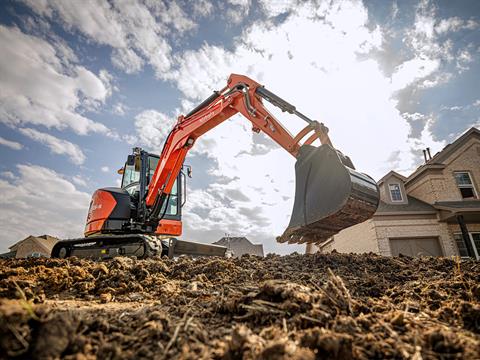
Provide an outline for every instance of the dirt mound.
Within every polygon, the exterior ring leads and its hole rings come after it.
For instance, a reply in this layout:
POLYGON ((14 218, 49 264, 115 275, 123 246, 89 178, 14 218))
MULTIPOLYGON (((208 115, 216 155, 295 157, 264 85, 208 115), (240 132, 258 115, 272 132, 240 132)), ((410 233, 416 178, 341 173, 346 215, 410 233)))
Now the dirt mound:
POLYGON ((296 359, 331 358, 335 359, 408 358, 479 359, 480 352, 480 262, 439 258, 387 258, 374 255, 347 255, 327 254, 255 257, 246 255, 239 259, 206 258, 192 259, 187 257, 174 260, 159 258, 140 260, 121 258, 103 262, 76 259, 62 260, 54 259, 0 260, 0 358, 63 358, 72 359, 105 358, 149 358, 296 359))

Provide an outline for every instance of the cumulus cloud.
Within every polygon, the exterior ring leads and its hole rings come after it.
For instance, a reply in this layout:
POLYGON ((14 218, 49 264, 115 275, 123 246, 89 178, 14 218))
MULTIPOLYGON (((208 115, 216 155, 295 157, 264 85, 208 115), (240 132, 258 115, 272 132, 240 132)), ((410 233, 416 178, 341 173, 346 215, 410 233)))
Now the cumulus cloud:
POLYGON ((250 9, 251 1, 249 0, 228 0, 227 3, 231 6, 226 9, 225 15, 227 19, 231 22, 235 24, 239 24, 248 14, 250 9))
POLYGON ((479 23, 473 19, 464 20, 458 17, 451 17, 446 19, 442 19, 437 23, 435 27, 435 31, 439 34, 443 34, 454 31, 458 31, 467 29, 468 30, 472 30, 479 27, 479 23))
POLYGON ((296 5, 299 2, 296 0, 260 0, 259 3, 262 8, 268 16, 273 17, 280 15, 280 14, 289 12, 295 9, 296 5))
POLYGON ((437 7, 429 0, 423 0, 418 3, 415 13, 415 20, 413 26, 407 30, 403 40, 414 56, 400 64, 391 78, 395 88, 401 89, 418 82, 419 88, 430 88, 450 80, 453 75, 445 70, 449 64, 455 63, 457 70, 464 71, 468 69, 468 65, 472 62, 472 53, 476 51, 470 44, 464 45, 454 44, 447 34, 464 30, 472 30, 478 27, 478 23, 472 19, 464 20, 457 17, 452 17, 444 19, 439 18, 437 7))
POLYGON ((86 179, 79 175, 76 175, 72 177, 72 180, 74 184, 84 187, 87 187, 87 183, 86 179))
POLYGON ((406 141, 408 147, 392 152, 389 158, 385 164, 384 171, 385 173, 393 169, 398 172, 406 176, 410 175, 416 168, 424 162, 423 149, 430 148, 432 155, 441 150, 446 146, 447 140, 438 139, 433 132, 433 128, 436 118, 431 114, 418 113, 403 113, 402 115, 411 125, 412 134, 406 141))
POLYGON ((172 48, 168 41, 167 36, 179 36, 196 28, 196 24, 189 16, 176 2, 168 1, 151 1, 141 2, 133 1, 112 3, 101 1, 77 2, 69 4, 59 0, 42 1, 24 0, 36 13, 53 20, 58 21, 68 30, 77 31, 86 36, 91 41, 112 47, 112 64, 128 73, 135 73, 142 69, 145 62, 151 65, 157 77, 162 78, 171 66, 172 48))
POLYGON ((35 141, 36 141, 45 145, 49 148, 51 152, 55 154, 64 155, 68 156, 71 162, 75 164, 79 165, 83 164, 86 158, 83 152, 78 145, 72 143, 66 140, 61 139, 47 133, 41 132, 37 130, 30 128, 20 128, 19 131, 24 135, 35 141))
POLYGON ((101 171, 105 173, 110 171, 110 168, 107 166, 102 166, 101 169, 101 171))
POLYGON ((111 60, 114 66, 124 71, 128 74, 138 73, 142 68, 144 64, 144 60, 139 56, 132 50, 127 48, 121 48, 119 49, 115 49, 112 53, 111 60))
POLYGON ((117 102, 113 107, 112 109, 113 113, 120 116, 124 116, 127 110, 128 110, 128 106, 120 102, 117 102))
POLYGON ((195 16, 203 18, 212 15, 214 8, 213 4, 210 1, 206 0, 198 0, 194 2, 193 3, 193 12, 195 16))
POLYGON ((0 46, 3 50, 0 59, 1 86, 0 99, 0 121, 12 126, 31 124, 60 129, 70 128, 79 134, 86 134, 92 132, 109 133, 108 127, 92 120, 80 114, 83 104, 103 103, 108 95, 108 90, 101 78, 85 68, 70 61, 55 45, 35 36, 22 33, 18 28, 0 25, 0 46))
POLYGON ((3 195, 0 199, 0 251, 6 251, 7 247, 29 235, 41 235, 47 231, 51 235, 63 238, 81 237, 90 199, 90 195, 79 190, 61 174, 44 167, 32 165, 17 165, 19 176, 16 178, 0 179, 0 191, 3 195))
POLYGON ((13 172, 9 171, 4 171, 0 173, 0 176, 4 177, 4 178, 12 180, 17 178, 16 177, 13 172))
POLYGON ((392 85, 394 90, 400 90, 412 84, 419 79, 423 79, 427 77, 439 69, 440 65, 440 59, 420 58, 415 58, 404 62, 398 66, 395 72, 392 76, 392 85))
POLYGON ((162 149, 167 136, 173 127, 175 120, 173 116, 169 116, 155 110, 144 110, 135 117, 135 123, 134 123, 137 135, 137 139, 134 139, 137 144, 141 144, 148 147, 152 151, 160 152, 162 149))
POLYGON ((21 150, 23 147, 24 146, 20 143, 6 139, 0 136, 0 145, 2 145, 14 150, 21 150))

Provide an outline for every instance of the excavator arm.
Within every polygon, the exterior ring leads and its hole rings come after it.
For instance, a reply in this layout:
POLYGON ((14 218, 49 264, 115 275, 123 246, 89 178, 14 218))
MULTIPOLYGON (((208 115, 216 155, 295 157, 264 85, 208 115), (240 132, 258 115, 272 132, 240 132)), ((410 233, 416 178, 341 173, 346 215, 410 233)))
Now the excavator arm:
MULTIPOLYGON (((162 217, 161 210, 170 193, 188 152, 198 138, 234 115, 240 113, 252 123, 252 130, 256 132, 262 131, 297 159, 297 191, 291 222, 285 233, 277 240, 293 242, 320 242, 345 227, 371 217, 378 204, 378 190, 374 181, 367 176, 356 172, 349 158, 334 150, 328 135, 328 130, 323 124, 309 118, 301 113, 291 104, 277 96, 255 81, 243 75, 232 74, 228 80, 227 86, 213 94, 185 116, 179 116, 176 124, 167 137, 156 169, 149 185, 145 203, 148 222, 157 223, 162 217), (344 184, 345 199, 330 199, 329 209, 322 212, 314 208, 322 205, 313 205, 313 212, 307 209, 311 199, 306 199, 309 192, 327 192, 336 190, 330 188, 320 189, 314 184, 326 186, 324 182, 311 179, 312 166, 319 170, 315 163, 323 162, 328 173, 329 167, 328 161, 337 163, 337 169, 331 169, 338 173, 343 171, 342 176, 335 174, 332 182, 327 185, 331 187, 342 177, 344 184), (296 115, 308 124, 295 137, 267 110, 263 103, 264 99, 284 111, 296 115), (356 220, 334 219, 338 223, 319 224, 320 218, 330 217, 346 206, 351 206, 347 200, 351 195, 361 198, 362 205, 350 210, 354 214, 336 214, 345 217, 352 217, 356 220), (360 180, 362 189, 356 192, 352 191, 351 175, 355 175, 360 180), (304 167, 307 161, 307 172, 299 180, 299 168, 304 167), (322 145, 319 149, 311 145, 317 138, 322 145), (323 154, 318 157, 318 150, 324 146, 323 154)), ((314 193, 314 204, 323 201, 314 193)), ((315 174, 318 178, 330 176, 326 174, 315 174)))

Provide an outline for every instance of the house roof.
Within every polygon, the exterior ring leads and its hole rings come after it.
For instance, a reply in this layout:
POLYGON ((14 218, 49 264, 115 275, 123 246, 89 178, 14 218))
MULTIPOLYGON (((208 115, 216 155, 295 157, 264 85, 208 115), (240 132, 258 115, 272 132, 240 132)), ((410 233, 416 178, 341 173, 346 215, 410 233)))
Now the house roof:
POLYGON ((31 235, 26 238, 20 241, 9 247, 10 251, 17 251, 20 245, 21 245, 29 241, 32 241, 37 243, 48 252, 50 251, 58 240, 58 239, 52 236, 48 235, 43 235, 35 237, 31 235))
POLYGON ((470 223, 478 223, 480 220, 480 200, 475 200, 448 201, 442 201, 436 202, 432 205, 439 211, 440 215, 440 221, 452 222, 455 221, 456 223, 456 216, 460 215, 464 216, 464 221, 470 223))
POLYGON ((393 170, 389 172, 378 181, 377 184, 380 185, 387 179, 392 176, 394 176, 400 179, 404 182, 408 179, 404 176, 400 174, 393 170))
POLYGON ((441 163, 446 160, 447 157, 461 146, 466 140, 472 136, 480 138, 480 130, 474 127, 472 127, 461 136, 452 143, 447 145, 439 152, 435 154, 432 158, 427 164, 430 162, 435 163, 441 163))
POLYGON ((16 251, 21 244, 32 239, 32 238, 36 238, 35 237, 31 235, 27 237, 26 238, 21 240, 9 247, 10 250, 12 251, 16 251))
POLYGON ((378 208, 375 214, 380 215, 388 213, 405 212, 411 213, 412 212, 428 212, 435 213, 436 211, 433 206, 414 197, 407 194, 408 204, 390 204, 383 201, 380 201, 378 208))
POLYGON ((451 210, 455 211, 456 210, 462 209, 475 210, 479 210, 480 212, 480 200, 476 199, 478 200, 472 200, 450 201, 442 201, 436 202, 434 203, 434 207, 441 209, 451 210))
POLYGON ((221 239, 213 243, 214 244, 218 245, 222 245, 224 246, 230 244, 243 243, 247 243, 251 245, 253 245, 254 244, 245 237, 222 237, 221 239))
POLYGON ((410 182, 417 178, 421 174, 425 171, 431 169, 442 169, 444 166, 443 162, 464 144, 468 139, 472 137, 476 137, 480 140, 480 130, 474 127, 472 127, 461 136, 452 143, 445 146, 442 150, 437 153, 428 161, 417 168, 408 178, 406 182, 410 182))
POLYGON ((15 258, 16 254, 16 251, 12 251, 5 253, 1 253, 0 256, 0 258, 6 259, 11 258, 15 258))

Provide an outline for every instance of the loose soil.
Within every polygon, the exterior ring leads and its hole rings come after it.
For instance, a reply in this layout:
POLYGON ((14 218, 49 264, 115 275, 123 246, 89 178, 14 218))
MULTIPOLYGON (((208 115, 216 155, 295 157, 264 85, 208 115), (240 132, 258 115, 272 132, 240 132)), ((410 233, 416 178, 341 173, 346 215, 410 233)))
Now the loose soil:
POLYGON ((202 359, 313 359, 317 358, 354 359, 480 359, 480 262, 440 258, 383 257, 371 254, 360 255, 326 254, 255 257, 246 255, 239 259, 207 258, 152 259, 140 260, 121 258, 100 262, 75 259, 16 259, 0 261, 0 358, 46 359, 53 358, 78 359, 169 358, 202 359))

